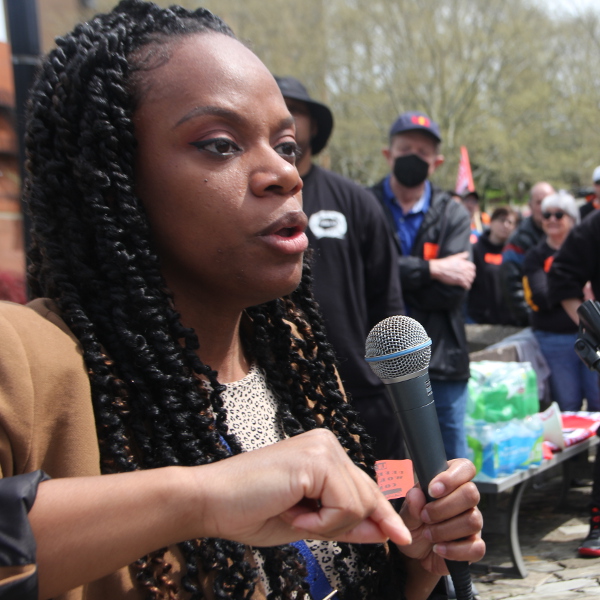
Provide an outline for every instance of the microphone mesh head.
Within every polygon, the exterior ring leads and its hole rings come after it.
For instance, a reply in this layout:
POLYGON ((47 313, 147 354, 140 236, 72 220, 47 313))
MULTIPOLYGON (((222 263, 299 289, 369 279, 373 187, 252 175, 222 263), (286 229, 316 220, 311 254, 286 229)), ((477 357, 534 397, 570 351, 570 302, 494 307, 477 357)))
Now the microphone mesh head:
MULTIPOLYGON (((366 358, 376 358, 408 350, 417 347, 430 341, 426 332, 420 323, 409 317, 399 315, 386 318, 375 326, 368 335, 365 348, 366 358)), ((431 352, 431 346, 429 345, 424 348, 397 357, 369 363, 372 370, 381 380, 393 379, 416 373, 429 367, 431 352)))

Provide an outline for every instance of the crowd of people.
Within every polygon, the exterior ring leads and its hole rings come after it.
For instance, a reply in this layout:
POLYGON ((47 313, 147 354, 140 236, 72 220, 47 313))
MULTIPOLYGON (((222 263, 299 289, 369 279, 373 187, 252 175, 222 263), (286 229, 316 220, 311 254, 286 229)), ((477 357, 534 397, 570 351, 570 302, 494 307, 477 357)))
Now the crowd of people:
MULTIPOLYGON (((467 312, 470 322, 530 327, 549 370, 550 395, 562 411, 600 411, 600 381, 598 372, 589 368, 576 353, 575 346, 579 330, 578 308, 584 300, 595 300, 600 290, 598 279, 600 275, 597 242, 599 217, 594 197, 578 206, 575 197, 563 190, 556 191, 548 182, 539 182, 531 188, 529 207, 531 213, 516 226, 518 215, 507 207, 495 208, 488 226, 473 245, 473 259, 477 267, 475 281, 469 293, 467 312), (494 221, 498 218, 502 219, 504 227, 494 221)), ((595 460, 590 508, 590 530, 579 548, 579 555, 586 557, 600 557, 600 451, 595 460)), ((600 192, 600 166, 592 172, 596 192, 600 192)))
MULTIPOLYGON (((376 484, 374 446, 346 393, 327 329, 351 317, 323 317, 312 290, 312 268, 322 282, 318 254, 311 262, 306 229, 323 242, 351 239, 338 252, 361 256, 367 271, 375 260, 364 247, 380 237, 378 251, 394 274, 395 247, 376 199, 366 208, 360 203, 368 194, 301 159, 324 148, 332 122, 321 109, 319 127, 302 132, 301 117, 320 111, 302 93, 297 107, 287 107, 275 77, 222 21, 206 10, 164 9, 143 0, 124 0, 108 14, 100 15, 61 38, 42 64, 31 92, 26 136, 27 172, 24 194, 32 222, 32 246, 28 251, 30 304, 0 303, 0 597, 7 598, 111 599, 132 598, 362 599, 366 598, 427 600, 448 570, 446 561, 473 562, 484 556, 474 465, 458 457, 424 489, 412 486, 397 513, 376 484), (310 221, 302 209, 303 176, 313 197, 310 221), (335 195, 356 194, 346 205, 335 195)), ((370 279, 351 293, 357 315, 368 301, 374 319, 402 310, 397 276, 387 286, 391 309, 372 306, 370 279)), ((353 278, 353 265, 337 281, 353 278)), ((357 396, 364 377, 358 374, 355 381, 357 396)), ((326 288, 316 288, 325 305, 326 288)))
MULTIPOLYGON (((443 162, 440 128, 426 113, 404 112, 392 123, 383 155, 391 172, 370 189, 384 210, 376 211, 371 198, 356 185, 311 163, 310 140, 323 129, 323 117, 310 106, 329 111, 326 106, 312 100, 300 82, 290 77, 277 79, 308 150, 298 166, 305 182, 304 201, 309 220, 309 236, 314 250, 315 294, 323 310, 327 332, 338 354, 343 381, 374 440, 377 459, 402 456, 396 420, 385 422, 390 410, 378 383, 370 381, 360 365, 364 332, 387 313, 402 310, 421 323, 433 341, 430 377, 447 457, 466 456, 464 425, 469 373, 465 323, 530 327, 550 373, 550 395, 563 411, 600 410, 599 377, 580 360, 574 349, 578 331, 577 312, 549 289, 553 260, 570 233, 591 210, 593 200, 579 207, 574 197, 544 181, 532 185, 527 217, 509 206, 497 206, 490 215, 481 209, 482 198, 473 190, 461 196, 435 187, 429 179, 443 162), (374 222, 383 235, 382 211, 396 250, 373 232, 374 222), (370 285, 365 279, 365 265, 379 256, 370 285), (399 282, 390 267, 396 260, 399 266, 399 282)), ((582 544, 580 554, 600 557, 600 480, 592 493, 590 534, 582 544)), ((581 300, 595 298, 590 267, 578 290, 581 300)), ((332 115, 325 120, 326 140, 331 132, 332 115)), ((595 183, 600 190, 600 167, 594 171, 595 183)))
MULTIPOLYGON (((205 10, 163 9, 143 0, 123 0, 116 8, 63 36, 43 63, 31 93, 27 130, 28 173, 23 191, 33 227, 28 276, 30 304, 0 303, 0 500, 0 547, 10 529, 10 552, 1 551, 0 597, 86 599, 114 598, 433 599, 451 595, 445 560, 478 561, 484 553, 474 467, 467 459, 465 420, 470 370, 465 323, 530 326, 550 368, 552 396, 563 410, 600 409, 598 375, 586 369, 572 349, 578 330, 577 305, 600 295, 600 212, 586 205, 583 222, 575 198, 543 181, 531 187, 528 217, 505 205, 486 214, 482 197, 473 190, 459 198, 431 182, 443 160, 441 129, 427 113, 405 111, 391 123, 383 152, 388 174, 368 190, 314 163, 333 132, 335 115, 294 77, 272 74, 220 19, 205 10), (432 340, 429 375, 449 468, 432 481, 426 494, 416 485, 398 505, 389 504, 375 483, 375 460, 406 458, 400 426, 381 382, 364 362, 364 342, 372 326, 398 313, 417 319, 432 340)), ((591 529, 580 553, 600 557, 600 474, 592 493, 591 529)))

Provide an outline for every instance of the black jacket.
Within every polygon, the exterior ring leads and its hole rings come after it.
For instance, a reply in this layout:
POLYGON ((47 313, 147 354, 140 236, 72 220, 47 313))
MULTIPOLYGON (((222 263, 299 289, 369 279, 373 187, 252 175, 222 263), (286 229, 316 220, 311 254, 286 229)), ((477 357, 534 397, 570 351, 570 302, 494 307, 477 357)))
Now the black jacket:
POLYGON ((549 246, 545 239, 527 251, 523 265, 523 277, 525 296, 533 311, 530 317, 530 322, 533 329, 556 333, 576 333, 578 328, 562 307, 561 303, 551 301, 548 291, 548 273, 555 258, 557 251, 549 246))
POLYGON ((476 276, 468 295, 468 314, 476 323, 485 324, 515 325, 514 320, 503 299, 500 278, 500 271, 502 263, 502 253, 503 245, 493 244, 490 240, 489 231, 484 231, 472 248, 473 254, 473 259, 476 269, 476 276))
POLYGON ((373 449, 378 459, 405 459, 399 422, 392 411, 384 384, 375 374, 365 360, 365 341, 371 329, 384 318, 405 313, 397 265, 398 257, 395 245, 388 230, 388 223, 380 205, 371 193, 350 180, 313 164, 308 173, 303 176, 303 209, 309 219, 306 233, 314 253, 312 268, 314 294, 324 318, 327 334, 338 358, 338 369, 346 392, 359 412, 369 434, 374 438, 373 449))
POLYGON ((306 233, 315 255, 312 268, 314 293, 325 319, 327 335, 335 350, 340 362, 338 368, 346 390, 356 399, 368 398, 378 393, 386 398, 385 386, 373 372, 364 358, 366 337, 373 326, 389 316, 405 314, 400 283, 396 269, 397 255, 395 246, 389 238, 387 223, 378 202, 363 188, 342 176, 312 164, 311 170, 303 177, 303 210, 310 219, 306 233))
MULTIPOLYGON (((464 307, 467 291, 459 286, 451 286, 431 279, 428 262, 423 258, 425 244, 438 244, 437 257, 441 258, 465 251, 470 251, 470 218, 468 212, 446 192, 433 187, 431 203, 420 227, 410 255, 402 255, 399 237, 394 235, 400 256, 399 262, 402 290, 408 314, 421 323, 432 340, 432 353, 429 371, 431 379, 461 381, 469 379, 469 358, 464 323, 464 307)), ((384 200, 383 180, 370 189, 383 206, 393 231, 396 232, 394 217, 384 200)))
POLYGON ((2 509, 0 513, 0 568, 6 569, 6 576, 2 577, 2 582, 0 586, 0 600, 38 600, 38 586, 36 556, 36 542, 29 523, 28 514, 34 503, 39 483, 49 479, 48 475, 39 470, 33 472, 0 479, 0 505, 2 509))
POLYGON ((500 269, 500 273, 503 297, 517 325, 524 327, 529 324, 529 307, 525 299, 522 281, 523 273, 523 262, 527 251, 539 243, 545 236, 543 230, 538 227, 531 217, 526 217, 508 241, 503 251, 503 261, 500 269))
POLYGON ((556 255, 548 274, 549 288, 549 295, 552 302, 558 303, 565 299, 576 298, 583 299, 583 287, 587 281, 591 281, 592 287, 596 300, 600 300, 600 209, 586 217, 582 223, 574 227, 556 255))

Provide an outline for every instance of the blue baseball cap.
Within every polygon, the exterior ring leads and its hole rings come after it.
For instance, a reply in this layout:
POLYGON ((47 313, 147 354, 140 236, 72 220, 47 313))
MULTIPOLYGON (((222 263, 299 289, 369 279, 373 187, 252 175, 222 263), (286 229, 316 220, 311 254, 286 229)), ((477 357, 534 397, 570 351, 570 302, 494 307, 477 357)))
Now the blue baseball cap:
POLYGON ((426 133, 433 137, 438 143, 442 141, 438 125, 422 112, 411 111, 401 114, 391 126, 389 134, 390 138, 396 135, 409 131, 421 131, 426 133))

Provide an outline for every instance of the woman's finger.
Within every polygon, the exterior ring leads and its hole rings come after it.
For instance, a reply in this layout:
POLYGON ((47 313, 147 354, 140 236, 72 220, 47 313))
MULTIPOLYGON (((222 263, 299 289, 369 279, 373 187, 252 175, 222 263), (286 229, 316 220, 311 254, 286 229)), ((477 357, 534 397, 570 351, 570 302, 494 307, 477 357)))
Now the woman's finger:
POLYGON ((475 484, 471 482, 467 482, 449 494, 439 499, 425 505, 420 515, 423 522, 428 524, 441 522, 474 508, 478 505, 480 498, 479 492, 475 484))
POLYGON ((304 529, 314 536, 366 543, 380 542, 391 538, 399 544, 410 543, 410 535, 402 520, 372 480, 362 471, 348 461, 345 475, 340 481, 328 480, 328 487, 320 497, 320 506, 318 510, 295 510, 296 516, 293 522, 294 527, 304 529), (361 535, 367 536, 369 540, 360 538, 361 535))
POLYGON ((431 542, 436 543, 447 541, 451 541, 477 534, 481 531, 483 520, 480 512, 477 508, 473 508, 450 519, 444 521, 438 524, 428 525, 426 523, 423 527, 423 536, 431 542))
POLYGON ((478 562, 484 557, 486 548, 485 543, 480 535, 475 534, 452 542, 441 542, 434 545, 433 550, 437 555, 445 559, 460 561, 467 561, 471 563, 478 562))
POLYGON ((431 480, 428 488, 428 492, 431 497, 435 499, 441 498, 465 483, 472 480, 476 473, 476 469, 471 461, 462 458, 458 459, 453 459, 448 462, 448 469, 439 474, 431 480))
POLYGON ((416 487, 409 490, 400 511, 400 515, 404 523, 410 532, 414 531, 423 525, 422 512, 426 505, 426 498, 421 489, 416 487))

